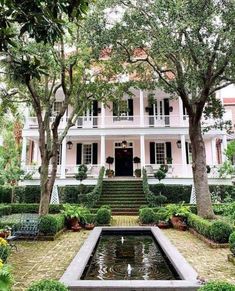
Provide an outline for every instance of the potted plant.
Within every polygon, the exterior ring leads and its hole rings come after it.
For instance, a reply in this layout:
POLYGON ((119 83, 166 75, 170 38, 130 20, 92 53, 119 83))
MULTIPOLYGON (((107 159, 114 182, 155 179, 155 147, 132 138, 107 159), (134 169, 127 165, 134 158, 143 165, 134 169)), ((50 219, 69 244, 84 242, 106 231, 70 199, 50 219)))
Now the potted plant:
POLYGON ((68 229, 71 229, 76 226, 79 225, 80 218, 79 215, 78 206, 74 205, 66 204, 63 207, 65 208, 62 211, 66 219, 67 223, 68 229))
POLYGON ((181 230, 186 230, 187 228, 186 220, 190 212, 190 208, 189 206, 185 206, 183 202, 182 204, 176 205, 178 204, 170 204, 165 207, 166 208, 167 216, 171 223, 174 228, 181 230))
POLYGON ((133 162, 137 164, 137 168, 135 170, 135 175, 137 178, 141 177, 141 169, 139 169, 139 164, 141 161, 139 157, 134 157, 133 160, 133 162))
POLYGON ((110 178, 114 176, 114 171, 110 169, 110 168, 114 161, 114 158, 110 156, 108 158, 107 156, 106 162, 109 166, 109 167, 106 171, 106 175, 110 178))
POLYGON ((95 223, 96 215, 89 213, 90 214, 86 214, 85 217, 85 229, 87 230, 91 230, 95 227, 95 223))

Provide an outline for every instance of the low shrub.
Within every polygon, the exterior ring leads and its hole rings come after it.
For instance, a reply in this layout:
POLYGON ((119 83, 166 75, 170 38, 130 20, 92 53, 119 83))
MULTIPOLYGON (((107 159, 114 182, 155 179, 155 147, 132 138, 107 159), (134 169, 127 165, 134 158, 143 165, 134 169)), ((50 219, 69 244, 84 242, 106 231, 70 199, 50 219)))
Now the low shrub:
POLYGON ((12 189, 11 187, 7 186, 0 186, 0 203, 11 203, 12 189))
POLYGON ((155 218, 156 222, 163 221, 167 222, 169 219, 168 214, 166 208, 162 207, 160 209, 159 207, 157 211, 153 211, 155 212, 155 218))
POLYGON ((211 222, 207 220, 202 218, 197 215, 190 213, 188 216, 187 222, 189 226, 190 227, 194 229, 200 234, 208 238, 210 238, 210 228, 212 224, 211 222))
POLYGON ((231 234, 233 230, 231 226, 227 223, 223 221, 218 221, 220 220, 213 222, 210 228, 210 238, 214 241, 220 243, 227 243, 230 235, 231 234))
POLYGON ((225 202, 226 197, 231 196, 232 199, 235 200, 235 187, 231 185, 209 185, 210 193, 214 194, 220 197, 220 201, 223 202, 225 202))
MULTIPOLYGON (((39 209, 39 204, 33 203, 35 204, 28 204, 18 203, 14 203, 10 205, 12 210, 11 213, 15 214, 16 213, 38 213, 39 209)), ((61 209, 62 209, 62 205, 55 205, 53 204, 49 206, 49 213, 53 214, 56 213, 60 213, 61 209)))
POLYGON ((235 285, 225 282, 213 281, 215 282, 210 282, 203 286, 198 289, 201 291, 235 291, 235 285))
POLYGON ((110 224, 111 220, 111 210, 107 208, 101 207, 97 212, 96 217, 96 221, 98 225, 106 225, 110 224))
POLYGON ((10 215, 12 210, 11 206, 7 205, 0 205, 0 217, 6 215, 10 215))
POLYGON ((1 238, 0 239, 0 261, 1 259, 4 264, 6 262, 8 257, 10 254, 10 247, 8 243, 5 239, 1 238))
POLYGON ((235 232, 232 232, 229 237, 229 244, 230 250, 235 257, 235 232))
POLYGON ((143 208, 139 210, 139 219, 141 223, 146 224, 150 224, 155 222, 155 214, 152 208, 146 207, 147 208, 143 208))
POLYGON ((62 291, 69 291, 69 289, 63 284, 59 282, 54 280, 49 280, 46 279, 39 281, 32 284, 27 290, 28 291, 62 291))
POLYGON ((174 185, 160 184, 156 184, 154 185, 149 185, 149 188, 150 190, 155 196, 160 194, 166 196, 167 198, 167 203, 179 203, 185 201, 183 202, 188 203, 190 202, 191 190, 191 186, 187 185, 174 185))
POLYGON ((65 220, 64 215, 60 214, 52 215, 49 214, 49 215, 42 216, 39 223, 39 232, 45 235, 53 235, 57 233, 59 231, 64 228, 65 222, 65 220))

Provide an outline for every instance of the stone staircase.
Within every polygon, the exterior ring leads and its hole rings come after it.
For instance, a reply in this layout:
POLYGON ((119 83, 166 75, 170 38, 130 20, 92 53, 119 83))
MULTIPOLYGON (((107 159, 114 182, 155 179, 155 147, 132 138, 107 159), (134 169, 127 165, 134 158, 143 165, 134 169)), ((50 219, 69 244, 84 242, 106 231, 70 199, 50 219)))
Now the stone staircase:
POLYGON ((96 206, 99 207, 102 205, 110 205, 112 209, 112 215, 138 215, 138 211, 141 205, 146 205, 146 201, 144 193, 142 187, 142 180, 113 180, 103 180, 103 191, 100 200, 96 206))

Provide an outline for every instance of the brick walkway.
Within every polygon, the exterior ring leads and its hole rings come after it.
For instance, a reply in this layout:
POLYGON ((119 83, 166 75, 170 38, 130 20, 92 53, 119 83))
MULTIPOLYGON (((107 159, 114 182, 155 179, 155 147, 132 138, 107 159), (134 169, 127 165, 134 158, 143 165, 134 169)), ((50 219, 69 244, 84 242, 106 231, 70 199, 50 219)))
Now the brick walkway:
MULTIPOLYGON (((67 232, 61 235, 56 241, 44 242, 18 242, 18 251, 13 251, 8 262, 11 264, 15 282, 13 290, 15 291, 24 290, 34 281, 45 278, 59 279, 89 234, 89 231, 83 231, 79 233, 67 232)), ((164 230, 164 232, 185 257, 194 267, 202 277, 213 279, 226 280, 235 283, 235 266, 228 262, 227 259, 228 249, 212 249, 188 232, 181 232, 169 229, 171 230, 164 230)), ((127 226, 138 225, 137 221, 137 217, 131 216, 115 216, 112 221, 112 225, 127 226)))

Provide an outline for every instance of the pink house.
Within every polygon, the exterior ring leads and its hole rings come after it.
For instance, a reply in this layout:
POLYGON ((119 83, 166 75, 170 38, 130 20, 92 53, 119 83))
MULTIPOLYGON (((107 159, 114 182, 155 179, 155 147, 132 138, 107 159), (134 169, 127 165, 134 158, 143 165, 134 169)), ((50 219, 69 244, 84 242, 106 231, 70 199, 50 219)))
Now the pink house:
MULTIPOLYGON (((125 95, 119 103, 111 103, 105 107, 102 103, 94 102, 92 108, 86 111, 83 116, 79 117, 75 126, 70 129, 62 144, 58 164, 58 171, 57 184, 78 184, 74 177, 80 164, 87 164, 89 171, 89 177, 85 183, 95 183, 101 165, 107 167, 106 160, 108 156, 114 157, 114 162, 111 166, 115 173, 115 177, 134 177, 134 169, 145 167, 151 182, 154 171, 164 164, 168 164, 167 182, 172 183, 192 183, 191 156, 191 149, 188 132, 188 117, 183 107, 180 99, 171 99, 169 95, 160 90, 148 92, 134 89, 132 97, 125 95), (141 161, 139 165, 133 163, 133 157, 139 157, 141 161)), ((25 117, 25 124, 23 132, 22 167, 29 171, 34 171, 33 180, 24 183, 39 183, 38 167, 40 166, 40 155, 38 145, 38 133, 36 117, 30 117, 27 110, 25 117)), ((204 134, 207 158, 207 162, 211 170, 208 177, 212 181, 218 180, 217 166, 225 160, 224 151, 227 144, 226 132, 219 130, 211 130, 204 134)), ((63 102, 63 95, 58 94, 54 110, 57 111, 63 102)), ((203 127, 213 124, 214 120, 203 120, 203 127)), ((225 119, 231 119, 230 112, 226 113, 225 119)), ((61 127, 66 124, 62 122, 61 127)))

